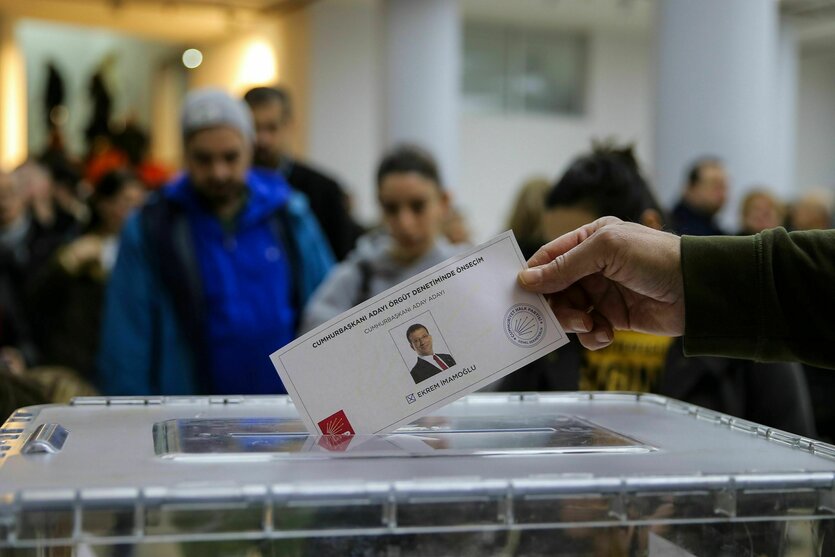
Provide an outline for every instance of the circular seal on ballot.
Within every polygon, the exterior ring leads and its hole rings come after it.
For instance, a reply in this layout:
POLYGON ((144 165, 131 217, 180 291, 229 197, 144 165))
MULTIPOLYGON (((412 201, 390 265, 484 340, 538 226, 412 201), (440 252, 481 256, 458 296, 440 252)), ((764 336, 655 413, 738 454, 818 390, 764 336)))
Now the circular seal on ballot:
POLYGON ((532 347, 538 344, 545 336, 546 322, 542 312, 536 307, 530 304, 523 303, 512 306, 507 312, 504 317, 504 331, 507 337, 513 344, 525 348, 532 347))

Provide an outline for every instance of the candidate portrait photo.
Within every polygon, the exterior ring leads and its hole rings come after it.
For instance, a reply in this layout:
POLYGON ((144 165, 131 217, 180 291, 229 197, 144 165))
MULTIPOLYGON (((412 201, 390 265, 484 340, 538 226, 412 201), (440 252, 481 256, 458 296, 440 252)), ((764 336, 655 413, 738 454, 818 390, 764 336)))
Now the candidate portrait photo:
POLYGON ((438 353, 434 351, 432 335, 427 327, 419 322, 407 327, 406 337, 412 350, 416 353, 417 358, 410 372, 415 384, 419 383, 456 365, 454 358, 449 353, 438 353))

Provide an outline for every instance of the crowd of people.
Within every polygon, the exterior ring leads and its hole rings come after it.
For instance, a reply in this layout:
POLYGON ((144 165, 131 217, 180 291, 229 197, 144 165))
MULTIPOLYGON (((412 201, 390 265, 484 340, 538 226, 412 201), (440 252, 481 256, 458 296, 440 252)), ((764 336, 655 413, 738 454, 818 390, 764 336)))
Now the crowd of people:
MULTIPOLYGON (((148 136, 133 123, 118 133, 105 129, 89 141, 87 157, 80 161, 70 156, 56 128, 43 152, 14 169, 0 171, 0 422, 17 406, 65 401, 79 395, 273 394, 286 392, 267 355, 323 322, 461 251, 469 240, 465 219, 457 209, 431 153, 416 145, 397 145, 380 157, 374 186, 381 215, 381 224, 366 229, 351 217, 351 200, 338 181, 291 154, 293 106, 286 89, 258 86, 239 100, 218 89, 197 89, 185 97, 181 117, 184 165, 174 172, 148 159, 148 136)), ((493 388, 504 390, 624 390, 660 393, 804 435, 832 437, 835 416, 826 415, 828 404, 809 394, 824 396, 832 382, 824 372, 795 363, 767 363, 716 357, 684 358, 681 339, 626 330, 589 328, 606 338, 585 337, 509 376, 493 388), (820 406, 817 427, 812 412, 820 406)), ((541 177, 522 184, 508 218, 526 257, 533 257, 545 243, 606 215, 683 235, 712 236, 727 234, 716 220, 726 201, 730 181, 723 161, 716 157, 699 157, 685 173, 681 200, 667 212, 657 201, 630 147, 598 143, 578 156, 555 182, 541 177)), ((743 197, 737 235, 747 235, 782 226, 790 230, 831 228, 831 201, 818 191, 786 204, 763 186, 756 186, 743 197)))

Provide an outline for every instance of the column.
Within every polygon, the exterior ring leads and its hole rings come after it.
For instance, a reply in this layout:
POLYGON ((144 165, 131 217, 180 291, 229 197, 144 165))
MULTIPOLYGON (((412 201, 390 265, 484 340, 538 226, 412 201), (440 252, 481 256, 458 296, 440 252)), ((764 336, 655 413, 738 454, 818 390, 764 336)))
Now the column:
POLYGON ((418 144, 429 150, 437 158, 445 183, 454 188, 457 178, 459 113, 458 108, 461 43, 461 26, 457 0, 388 0, 386 4, 384 100, 385 104, 384 135, 384 147, 388 148, 397 143, 406 142, 418 144))
POLYGON ((655 127, 655 184, 662 201, 669 206, 681 195, 685 169, 694 158, 714 154, 725 160, 731 179, 729 201, 719 218, 728 230, 736 229, 738 219, 737 204, 745 189, 756 184, 763 184, 782 192, 786 185, 777 183, 790 175, 780 166, 792 165, 786 153, 777 152, 787 148, 774 135, 794 126, 790 111, 778 109, 787 84, 777 81, 793 75, 791 68, 780 71, 779 7, 777 0, 662 0, 659 6, 657 56, 657 107, 655 127))
POLYGON ((775 159, 775 176, 771 184, 776 194, 786 201, 796 196, 797 190, 802 184, 795 184, 797 149, 797 102, 799 86, 799 48, 796 30, 791 21, 781 19, 779 28, 774 92, 775 96, 775 127, 772 136, 775 159))
POLYGON ((0 168, 8 171, 23 161, 27 155, 27 111, 25 69, 21 55, 14 36, 14 20, 0 14, 0 168))

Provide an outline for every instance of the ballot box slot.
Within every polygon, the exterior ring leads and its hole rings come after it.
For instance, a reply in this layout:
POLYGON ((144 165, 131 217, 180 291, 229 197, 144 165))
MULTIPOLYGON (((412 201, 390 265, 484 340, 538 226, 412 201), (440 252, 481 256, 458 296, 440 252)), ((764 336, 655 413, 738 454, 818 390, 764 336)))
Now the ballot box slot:
POLYGON ((528 456, 544 454, 647 453, 655 448, 576 416, 557 414, 548 416, 438 416, 426 417, 386 435, 322 436, 309 435, 298 419, 268 418, 194 418, 170 420, 153 424, 153 436, 156 455, 167 458, 192 461, 197 460, 228 459, 240 454, 241 461, 262 461, 272 455, 278 458, 321 458, 329 456, 371 457, 468 455, 485 456, 528 456))

